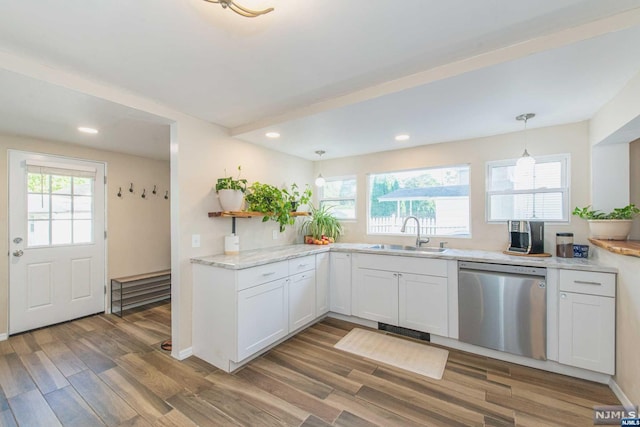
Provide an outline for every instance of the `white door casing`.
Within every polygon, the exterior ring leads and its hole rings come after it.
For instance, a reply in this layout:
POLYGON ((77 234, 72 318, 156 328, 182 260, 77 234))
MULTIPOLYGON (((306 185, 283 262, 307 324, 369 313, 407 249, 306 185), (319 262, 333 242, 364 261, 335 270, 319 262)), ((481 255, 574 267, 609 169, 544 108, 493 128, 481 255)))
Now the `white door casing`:
POLYGON ((105 163, 9 150, 9 333, 12 334, 104 311, 105 307, 105 202, 105 163))

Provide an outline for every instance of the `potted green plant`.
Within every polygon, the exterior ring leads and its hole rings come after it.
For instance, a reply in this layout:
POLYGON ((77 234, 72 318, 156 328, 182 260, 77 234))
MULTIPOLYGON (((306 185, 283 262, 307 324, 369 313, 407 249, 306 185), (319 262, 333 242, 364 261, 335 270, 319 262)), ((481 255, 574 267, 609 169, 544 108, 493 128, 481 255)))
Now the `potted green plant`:
POLYGON ((591 205, 582 208, 576 207, 572 213, 577 216, 589 222, 590 236, 595 239, 612 240, 626 240, 631 230, 633 217, 640 213, 640 209, 633 204, 620 208, 616 208, 612 211, 607 213, 591 209, 591 205))
POLYGON ((280 223, 280 232, 284 231, 287 225, 293 225, 295 222, 295 218, 291 216, 291 205, 287 197, 280 188, 267 184, 263 184, 255 181, 247 190, 245 198, 249 211, 264 213, 263 223, 270 219, 280 223))
POLYGON ((306 243, 325 244, 333 242, 343 233, 343 229, 342 225, 336 217, 330 212, 331 208, 330 206, 322 206, 315 208, 312 204, 310 207, 311 217, 304 222, 302 226, 302 231, 306 243))
POLYGON ((312 192, 311 187, 307 184, 302 192, 297 184, 293 183, 289 189, 282 189, 283 194, 287 199, 291 206, 291 211, 297 211, 298 207, 303 205, 307 205, 310 201, 312 196, 312 192))
MULTIPOLYGON (((217 179, 217 182, 215 188, 223 211, 241 211, 243 206, 244 199, 244 195, 247 185, 247 179, 240 179, 241 171, 241 166, 237 166, 238 174, 234 180, 233 176, 229 176, 217 179)), ((226 168, 225 170, 225 176, 226 174, 226 168)))

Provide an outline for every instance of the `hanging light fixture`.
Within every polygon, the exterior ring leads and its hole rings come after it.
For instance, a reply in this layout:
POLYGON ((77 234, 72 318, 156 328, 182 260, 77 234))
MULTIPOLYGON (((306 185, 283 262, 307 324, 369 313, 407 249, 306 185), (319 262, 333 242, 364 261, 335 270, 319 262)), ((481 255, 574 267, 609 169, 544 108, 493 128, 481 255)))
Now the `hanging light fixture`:
POLYGON ((524 147, 524 151, 521 157, 517 160, 516 164, 516 168, 522 170, 528 168, 532 168, 535 163, 535 159, 528 153, 527 148, 527 121, 532 118, 535 117, 535 113, 526 113, 517 116, 516 120, 520 121, 524 121, 524 140, 525 142, 524 147))
MULTIPOLYGON (((323 187, 325 183, 325 179, 320 172, 319 174, 315 181, 315 185, 319 187, 323 187)), ((321 158, 324 153, 325 155, 325 151, 323 150, 318 150, 314 152, 319 155, 319 161, 321 161, 321 158)))
POLYGON ((266 14, 274 10, 273 7, 260 11, 252 10, 237 4, 235 0, 203 0, 210 3, 216 3, 221 5, 224 9, 228 8, 238 14, 245 17, 254 18, 258 16, 266 14))

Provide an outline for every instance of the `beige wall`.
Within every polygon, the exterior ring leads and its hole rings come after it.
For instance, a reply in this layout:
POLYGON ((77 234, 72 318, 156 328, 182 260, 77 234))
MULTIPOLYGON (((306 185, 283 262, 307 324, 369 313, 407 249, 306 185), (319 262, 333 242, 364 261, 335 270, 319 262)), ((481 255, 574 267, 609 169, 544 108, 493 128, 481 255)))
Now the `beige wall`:
MULTIPOLYGON (((630 170, 630 194, 629 201, 639 207, 640 207, 640 139, 637 139, 629 144, 630 170)), ((640 219, 635 219, 634 222, 630 238, 634 240, 640 240, 640 219)))
MULTIPOLYGON (((159 196, 142 199, 139 190, 146 187, 149 193, 154 183, 162 191, 169 189, 169 162, 149 159, 55 142, 4 135, 0 135, 0 186, 4 194, 8 194, 7 179, 7 150, 11 149, 72 157, 90 160, 102 161, 106 163, 108 180, 107 191, 108 262, 107 269, 107 278, 116 277, 170 268, 170 202, 159 196), (132 181, 136 187, 136 193, 132 195, 127 191, 123 191, 124 198, 116 197, 119 185, 126 189, 132 181)), ((0 257, 0 312, 8 314, 8 257, 0 257)), ((0 201, 0 252, 8 253, 7 225, 10 203, 5 196, 0 201)), ((0 317, 0 334, 8 331, 8 315, 0 317)))
MULTIPOLYGON (((353 174, 357 175, 358 194, 357 207, 358 221, 346 223, 346 233, 342 241, 354 242, 413 243, 414 236, 367 236, 366 231, 366 174, 371 173, 439 166, 469 164, 471 189, 470 199, 472 239, 448 237, 444 239, 434 238, 431 245, 446 239, 450 247, 475 249, 502 250, 506 248, 508 240, 505 224, 488 224, 485 220, 485 165, 487 161, 515 158, 521 154, 523 147, 523 132, 516 132, 510 134, 396 150, 351 158, 321 161, 322 174, 328 177, 353 174)), ((571 154, 571 172, 570 207, 589 205, 589 153, 588 126, 586 122, 528 130, 528 150, 533 156, 566 153, 571 154)), ((587 227, 585 222, 572 216, 569 224, 555 225, 547 224, 545 232, 545 250, 553 253, 555 245, 555 233, 559 231, 574 231, 576 243, 586 243, 587 227)))
MULTIPOLYGON (((250 182, 257 181, 278 186, 295 182, 302 186, 312 181, 312 162, 263 148, 228 137, 225 129, 214 125, 185 119, 178 123, 175 138, 180 143, 176 158, 172 163, 172 174, 176 172, 179 192, 176 202, 179 229, 175 233, 179 261, 178 268, 180 272, 180 293, 173 301, 173 311, 179 305, 180 318, 174 318, 174 327, 179 330, 179 349, 187 349, 191 346, 192 278, 190 258, 222 253, 224 249, 224 236, 231 233, 231 218, 208 218, 207 212, 221 210, 213 188, 217 178, 225 176, 223 171, 232 172, 241 164, 244 176, 250 182), (200 234, 202 245, 199 249, 190 247, 192 234, 200 234)), ((272 240, 272 230, 278 230, 278 224, 272 221, 263 224, 261 218, 237 219, 241 251, 302 241, 294 226, 278 236, 277 240, 272 240)))
POLYGON ((615 380, 626 396, 634 404, 640 403, 640 364, 638 360, 638 353, 640 349, 640 282, 638 274, 640 270, 640 258, 615 254, 599 248, 594 248, 594 256, 604 264, 618 269, 617 282, 616 317, 616 371, 615 380))

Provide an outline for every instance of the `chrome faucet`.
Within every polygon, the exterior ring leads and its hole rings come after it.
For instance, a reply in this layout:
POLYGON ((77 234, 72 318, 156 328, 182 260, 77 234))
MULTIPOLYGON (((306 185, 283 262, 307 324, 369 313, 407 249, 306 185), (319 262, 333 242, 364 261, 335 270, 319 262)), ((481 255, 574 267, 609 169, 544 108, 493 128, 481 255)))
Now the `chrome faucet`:
POLYGON ((421 239, 420 230, 420 224, 418 218, 415 216, 410 216, 405 219, 400 231, 403 233, 406 231, 406 226, 407 222, 411 219, 415 219, 417 227, 416 228, 416 247, 421 247, 423 243, 427 243, 431 240, 427 237, 426 239, 421 239))

